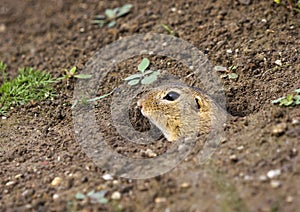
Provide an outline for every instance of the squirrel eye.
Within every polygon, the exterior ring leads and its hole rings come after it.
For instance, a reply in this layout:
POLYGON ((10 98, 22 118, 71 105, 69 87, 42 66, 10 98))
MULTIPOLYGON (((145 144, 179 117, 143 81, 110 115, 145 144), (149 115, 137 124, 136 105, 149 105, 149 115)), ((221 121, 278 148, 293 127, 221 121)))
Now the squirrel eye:
POLYGON ((162 98, 169 101, 173 101, 177 99, 180 95, 180 94, 174 91, 170 91, 170 92, 166 94, 167 95, 162 98))

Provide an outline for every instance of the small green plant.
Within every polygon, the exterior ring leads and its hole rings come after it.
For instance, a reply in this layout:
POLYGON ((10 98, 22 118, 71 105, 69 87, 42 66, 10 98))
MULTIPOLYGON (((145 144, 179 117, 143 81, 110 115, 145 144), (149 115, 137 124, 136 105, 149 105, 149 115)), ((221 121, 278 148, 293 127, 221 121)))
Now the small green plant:
POLYGON ((281 97, 277 99, 272 101, 272 104, 279 104, 279 106, 284 106, 288 107, 289 106, 293 106, 300 105, 300 88, 294 91, 296 94, 295 95, 291 94, 286 95, 288 96, 281 97))
POLYGON ((83 79, 87 79, 92 77, 92 75, 84 74, 75 74, 77 70, 76 66, 73 67, 69 70, 65 69, 65 75, 62 76, 64 77, 57 78, 57 80, 61 80, 65 79, 74 78, 83 79))
MULTIPOLYGON (((150 62, 148 58, 143 58, 143 59, 140 63, 137 68, 140 73, 134 74, 124 79, 124 80, 129 82, 127 83, 132 86, 140 83, 143 84, 150 84, 154 82, 157 78, 160 73, 159 71, 148 70, 146 71, 150 64, 150 62)), ((114 92, 116 88, 115 88, 110 92, 108 93, 91 99, 83 98, 79 100, 78 99, 74 100, 74 101, 71 108, 74 109, 77 104, 80 103, 86 104, 89 102, 94 102, 100 100, 109 96, 114 93, 114 92)))
POLYGON ((0 114, 3 115, 7 113, 12 107, 25 104, 31 101, 40 100, 53 97, 54 93, 51 83, 55 82, 55 78, 54 80, 49 73, 44 72, 40 71, 36 71, 31 68, 23 68, 18 71, 18 75, 15 79, 8 80, 3 83, 0 88, 0 114))
POLYGON ((72 105, 71 109, 75 108, 75 107, 78 103, 79 102, 85 104, 87 104, 89 102, 94 102, 100 100, 109 96, 116 90, 114 88, 112 91, 106 94, 90 99, 84 98, 81 100, 76 100, 78 99, 74 100, 74 101, 72 105))
POLYGON ((126 4, 121 7, 119 7, 112 9, 106 9, 105 11, 105 15, 96 15, 92 21, 93 24, 97 24, 101 27, 103 27, 105 25, 110 28, 116 25, 116 19, 117 19, 128 14, 133 6, 132 4, 126 4))
POLYGON ((108 203, 108 199, 106 198, 105 197, 105 196, 107 192, 108 191, 102 190, 98 192, 96 192, 93 190, 91 191, 85 195, 86 194, 81 193, 77 193, 75 196, 76 199, 78 200, 82 200, 87 199, 92 203, 97 203, 104 204, 108 203))
POLYGON ((173 30, 167 25, 165 24, 161 24, 161 25, 170 35, 175 36, 175 34, 173 30))
POLYGON ((221 66, 216 66, 215 65, 214 70, 219 72, 223 72, 225 73, 220 76, 222 78, 227 78, 227 77, 232 80, 237 80, 239 76, 238 74, 234 73, 236 71, 237 67, 234 65, 232 65, 228 68, 221 66))
POLYGON ((7 79, 7 76, 6 71, 7 65, 2 61, 0 61, 0 71, 3 77, 3 81, 4 83, 7 79))
POLYGON ((128 84, 134 86, 132 85, 136 85, 140 83, 143 84, 150 84, 154 82, 157 78, 160 73, 159 71, 148 70, 146 71, 150 64, 150 62, 148 58, 143 58, 143 59, 139 65, 138 66, 138 71, 141 73, 134 74, 124 79, 126 81, 128 81, 128 84))
POLYGON ((291 10, 294 10, 296 12, 300 12, 300 0, 287 0, 287 2, 286 2, 283 0, 274 0, 275 3, 279 5, 282 5, 291 10))

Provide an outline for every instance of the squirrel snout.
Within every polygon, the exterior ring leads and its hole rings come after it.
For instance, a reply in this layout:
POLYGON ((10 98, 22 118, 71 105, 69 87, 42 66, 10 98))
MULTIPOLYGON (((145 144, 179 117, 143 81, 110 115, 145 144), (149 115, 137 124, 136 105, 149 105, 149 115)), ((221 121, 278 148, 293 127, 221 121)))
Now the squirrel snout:
POLYGON ((138 101, 137 103, 137 107, 141 110, 143 106, 142 105, 141 101, 138 101))

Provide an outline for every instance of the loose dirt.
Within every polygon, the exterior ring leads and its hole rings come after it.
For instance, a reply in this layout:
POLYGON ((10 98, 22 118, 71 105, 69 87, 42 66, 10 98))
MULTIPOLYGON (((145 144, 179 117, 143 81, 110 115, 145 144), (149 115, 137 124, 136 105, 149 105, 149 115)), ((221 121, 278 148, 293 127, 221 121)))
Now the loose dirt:
MULTIPOLYGON (((227 121, 225 129, 226 138, 206 163, 198 164, 195 157, 189 157, 168 173, 145 180, 133 180, 117 177, 107 181, 101 177, 107 172, 94 164, 84 152, 75 137, 71 109, 75 80, 62 81, 54 85, 57 93, 55 99, 31 103, 11 110, 0 122, 0 180, 0 211, 188 211, 300 211, 300 205, 300 107, 281 107, 271 104, 271 101, 287 94, 300 87, 300 28, 299 15, 275 4, 271 1, 252 0, 248 5, 233 0, 203 1, 156 1, 133 1, 134 8, 128 15, 117 20, 116 26, 109 29, 105 27, 101 28, 90 23, 94 16, 104 13, 105 9, 121 6, 128 2, 118 1, 80 1, 76 0, 24 1, 7 0, 0 3, 0 59, 7 63, 9 77, 14 77, 18 68, 28 66, 49 72, 56 77, 61 76, 65 70, 75 66, 81 71, 86 63, 98 50, 122 37, 149 32, 168 34, 160 25, 167 24, 172 28, 178 37, 189 42, 205 53, 212 64, 227 67, 236 65, 237 81, 220 77, 225 91, 228 112, 234 116, 227 121), (98 191, 107 190, 108 204, 93 203, 87 199, 79 200, 75 198, 76 193, 80 192, 85 194, 92 190, 98 191), (113 200, 110 196, 116 191, 121 192, 121 198, 113 200), (59 177, 59 183, 52 183, 55 177, 59 177), (282 65, 276 65, 275 60, 280 60, 282 65)), ((121 140, 115 130, 108 126, 102 130, 112 139, 108 141, 118 153, 129 156, 146 157, 145 151, 149 148, 160 154, 168 149, 168 143, 162 137, 157 144, 151 146, 117 145, 114 139, 121 140)), ((124 62, 115 67, 105 84, 99 88, 99 92, 107 93, 121 81, 123 76, 131 74, 142 57, 137 57, 124 62)), ((111 96, 100 102, 95 110, 99 121, 110 114, 111 96)), ((132 108, 131 113, 134 127, 142 131, 147 129, 146 120, 132 108)), ((171 60, 173 74, 183 77, 189 69, 171 60)), ((152 57, 157 68, 167 67, 168 58, 152 57)), ((196 86, 191 79, 188 84, 196 86)))

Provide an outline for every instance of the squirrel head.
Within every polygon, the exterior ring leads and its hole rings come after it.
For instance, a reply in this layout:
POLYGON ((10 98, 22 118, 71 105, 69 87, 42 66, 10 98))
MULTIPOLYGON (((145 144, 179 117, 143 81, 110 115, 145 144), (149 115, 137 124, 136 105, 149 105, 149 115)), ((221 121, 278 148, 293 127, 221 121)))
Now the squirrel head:
POLYGON ((207 97, 200 92, 186 86, 175 86, 165 86, 154 89, 150 91, 139 99, 137 103, 138 106, 141 110, 142 114, 160 129, 168 141, 175 141, 181 137, 196 133, 200 130, 201 124, 204 121, 210 122, 209 111, 210 113, 210 103, 207 97))

